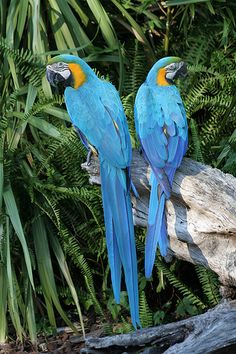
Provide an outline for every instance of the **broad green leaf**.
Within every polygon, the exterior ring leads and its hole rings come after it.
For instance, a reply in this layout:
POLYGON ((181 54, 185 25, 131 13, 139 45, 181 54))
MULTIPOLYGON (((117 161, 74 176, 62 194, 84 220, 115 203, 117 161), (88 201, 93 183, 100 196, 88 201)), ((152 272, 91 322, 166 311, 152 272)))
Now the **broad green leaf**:
POLYGON ((160 19, 154 14, 150 11, 146 10, 144 10, 143 13, 144 14, 155 23, 156 26, 161 29, 162 27, 163 29, 163 25, 160 19))
POLYGON ((29 84, 27 94, 26 104, 25 109, 25 114, 29 112, 33 105, 37 96, 38 90, 39 89, 31 84, 29 84))
POLYGON ((39 117, 33 117, 33 116, 29 118, 28 122, 33 126, 37 128, 43 132, 45 133, 45 134, 58 139, 60 137, 60 133, 58 129, 50 123, 43 119, 37 118, 39 117))
POLYGON ((111 0, 114 5, 119 9, 123 16, 127 19, 131 26, 132 26, 135 37, 141 42, 146 45, 148 49, 150 54, 153 58, 153 60, 155 59, 153 51, 147 39, 144 34, 142 29, 129 13, 117 0, 111 0))
POLYGON ((215 11, 210 0, 209 2, 208 0, 207 5, 207 6, 209 10, 211 13, 211 14, 215 15, 215 11))
POLYGON ((19 14, 17 24, 17 34, 18 36, 17 41, 18 39, 17 47, 18 47, 20 42, 22 38, 23 33, 26 22, 27 17, 28 13, 28 0, 23 0, 25 1, 19 1, 18 4, 19 10, 19 14))
MULTIPOLYGON (((64 50, 66 48, 72 48, 76 47, 72 36, 67 24, 64 20, 63 14, 60 10, 60 9, 56 0, 48 0, 48 2, 51 8, 50 15, 50 19, 52 23, 52 29, 54 34, 54 38, 56 42, 58 49, 64 50)), ((73 54, 77 54, 76 52, 73 54)))
MULTIPOLYGON (((86 50, 90 52, 94 51, 94 48, 88 37, 84 31, 80 24, 77 20, 69 5, 68 4, 67 0, 57 0, 58 6, 59 6, 65 20, 65 22, 71 25, 70 29, 71 31, 74 35, 73 37, 77 39, 79 44, 82 46, 85 46, 86 50)), ((78 51, 80 56, 84 56, 84 52, 82 49, 78 51)))
POLYGON ((56 107, 49 107, 45 109, 44 108, 44 112, 48 114, 63 120, 70 122, 70 119, 68 113, 63 109, 56 107))
POLYGON ((44 296, 47 312, 49 321, 51 325, 55 330, 56 328, 56 321, 54 312, 53 303, 51 298, 48 298, 48 296, 46 292, 44 292, 44 296))
POLYGON ((114 33, 115 33, 111 22, 104 8, 101 4, 99 0, 87 0, 87 2, 97 21, 101 29, 104 39, 110 48, 115 49, 118 47, 118 42, 116 38, 114 33))
POLYGON ((98 62, 102 61, 104 62, 106 61, 111 62, 115 62, 119 63, 120 62, 120 58, 119 55, 108 55, 96 54, 92 54, 83 59, 87 62, 98 62))
POLYGON ((9 55, 8 57, 8 61, 10 69, 11 74, 14 82, 15 89, 17 89, 17 91, 20 87, 17 74, 15 65, 13 60, 9 55))
POLYGON ((89 18, 81 8, 77 2, 75 1, 77 0, 68 0, 68 2, 74 9, 80 17, 83 24, 87 27, 89 23, 89 18))
POLYGON ((26 241, 21 222, 19 214, 18 209, 12 189, 10 184, 8 187, 4 189, 3 196, 6 208, 6 213, 7 213, 9 217, 13 227, 21 243, 24 255, 24 257, 29 277, 32 286, 34 289, 34 284, 33 279, 31 261, 29 251, 26 241))
POLYGON ((32 30, 33 34, 32 39, 32 51, 35 53, 39 53, 43 51, 44 49, 44 45, 42 39, 41 41, 41 37, 40 14, 40 0, 33 0, 35 1, 31 1, 32 11, 32 30))
POLYGON ((9 2, 8 9, 6 23, 6 38, 8 43, 12 46, 14 46, 14 34, 16 26, 17 26, 18 14, 19 9, 18 8, 18 1, 16 0, 12 0, 9 2))
POLYGON ((26 286, 27 292, 26 305, 25 303, 26 308, 26 312, 27 324, 29 332, 31 342, 34 344, 36 344, 37 340, 37 333, 35 315, 35 311, 33 302, 33 298, 32 289, 29 283, 26 278, 26 286))

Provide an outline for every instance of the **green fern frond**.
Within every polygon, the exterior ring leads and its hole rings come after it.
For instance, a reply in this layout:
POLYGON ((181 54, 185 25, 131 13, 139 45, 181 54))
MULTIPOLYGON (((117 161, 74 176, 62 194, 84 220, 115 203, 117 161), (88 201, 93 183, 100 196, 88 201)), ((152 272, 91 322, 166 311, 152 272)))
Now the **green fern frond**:
POLYGON ((32 85, 36 86, 40 85, 42 76, 45 74, 45 68, 40 61, 31 51, 23 49, 22 50, 14 49, 7 43, 5 39, 1 38, 0 41, 0 55, 5 57, 9 57, 13 59, 16 66, 19 70, 22 76, 24 76, 32 85))
POLYGON ((215 37, 211 35, 209 33, 207 37, 205 34, 199 33, 193 37, 189 37, 188 40, 188 48, 185 52, 184 58, 187 63, 196 65, 197 64, 205 64, 209 59, 209 53, 214 49, 215 41, 215 37))
POLYGON ((121 316, 122 324, 121 330, 118 332, 116 333, 129 333, 133 332, 134 329, 132 324, 128 322, 127 321, 123 316, 121 316))
POLYGON ((221 299, 220 295, 219 290, 220 283, 218 277, 215 273, 210 270, 204 267, 196 264, 195 269, 198 277, 202 287, 202 290, 206 297, 207 301, 210 306, 215 306, 219 303, 221 299))
POLYGON ((25 122, 32 116, 34 116, 43 111, 47 108, 52 106, 53 105, 62 105, 64 102, 64 97, 59 95, 54 95, 53 98, 49 98, 49 99, 45 97, 42 98, 32 106, 32 107, 24 116, 24 117, 23 121, 25 122))
POLYGON ((193 118, 191 118, 189 124, 189 126, 191 133, 193 145, 193 151, 191 154, 191 155, 195 160, 200 162, 204 162, 204 160, 201 149, 201 141, 199 137, 197 126, 197 125, 193 118))
POLYGON ((128 69, 126 75, 124 86, 124 90, 127 96, 128 95, 132 93, 133 93, 135 96, 140 86, 143 82, 144 81, 148 71, 148 68, 144 66, 144 64, 146 60, 145 52, 143 47, 141 43, 136 40, 135 39, 133 47, 131 45, 127 56, 129 60, 129 62, 128 69))
POLYGON ((153 319, 152 312, 149 307, 147 301, 146 296, 144 291, 142 291, 140 295, 140 304, 139 308, 140 316, 140 320, 143 328, 151 327, 153 324, 153 319))
POLYGON ((199 309, 204 310, 207 308, 206 304, 202 302, 202 301, 198 296, 194 294, 192 290, 187 287, 184 283, 177 278, 174 274, 167 266, 162 259, 157 258, 155 263, 159 270, 160 269, 161 269, 163 273, 167 278, 171 285, 173 285, 183 296, 187 298, 195 305, 199 307, 199 309))
POLYGON ((134 114, 133 114, 135 98, 138 90, 140 86, 145 80, 148 68, 142 64, 146 61, 145 52, 142 45, 137 41, 135 41, 133 46, 131 46, 128 52, 127 56, 129 60, 129 64, 128 66, 124 84, 124 91, 125 95, 122 98, 122 102, 124 109, 126 115, 128 120, 130 133, 131 135, 132 145, 135 146, 136 144, 136 135, 134 123, 134 114))

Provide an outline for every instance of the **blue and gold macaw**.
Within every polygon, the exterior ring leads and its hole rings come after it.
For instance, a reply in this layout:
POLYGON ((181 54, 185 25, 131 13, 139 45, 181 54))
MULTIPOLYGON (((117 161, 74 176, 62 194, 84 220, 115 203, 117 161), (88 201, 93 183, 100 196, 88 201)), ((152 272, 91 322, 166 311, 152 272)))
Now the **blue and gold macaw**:
POLYGON ((140 325, 139 312, 137 265, 135 241, 130 193, 131 182, 130 169, 132 153, 129 133, 126 118, 119 95, 112 83, 99 79, 87 63, 77 56, 67 55, 60 55, 51 59, 47 67, 47 79, 54 86, 61 85, 65 87, 64 93, 66 106, 71 120, 87 150, 93 145, 99 153, 101 184, 108 254, 115 301, 120 303, 121 271, 121 266, 123 266, 130 307, 132 322, 135 328, 140 325))
POLYGON ((180 166, 182 159, 186 152, 188 143, 188 130, 185 110, 178 90, 173 83, 174 78, 186 75, 187 71, 185 63, 179 57, 166 57, 157 61, 150 70, 145 81, 141 86, 138 91, 135 102, 135 121, 136 131, 140 141, 142 150, 145 158, 151 167, 151 174, 150 178, 151 192, 149 205, 148 226, 145 249, 145 276, 150 279, 155 259, 157 245, 159 245, 160 252, 162 256, 166 256, 169 243, 167 233, 165 211, 165 201, 170 198, 172 185, 176 169, 180 166))

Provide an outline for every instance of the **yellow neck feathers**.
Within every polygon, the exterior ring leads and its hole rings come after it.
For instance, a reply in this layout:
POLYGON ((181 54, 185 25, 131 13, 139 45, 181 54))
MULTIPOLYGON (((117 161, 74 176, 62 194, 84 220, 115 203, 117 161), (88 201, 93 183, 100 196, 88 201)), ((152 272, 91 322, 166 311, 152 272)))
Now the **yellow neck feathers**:
POLYGON ((71 63, 68 65, 70 70, 72 73, 74 81, 74 89, 76 89, 80 87, 86 80, 86 76, 82 69, 80 65, 75 63, 71 63))
POLYGON ((157 74, 156 81, 156 83, 160 86, 168 86, 170 85, 168 81, 166 79, 165 74, 166 76, 166 72, 165 68, 161 68, 161 70, 160 68, 157 74))

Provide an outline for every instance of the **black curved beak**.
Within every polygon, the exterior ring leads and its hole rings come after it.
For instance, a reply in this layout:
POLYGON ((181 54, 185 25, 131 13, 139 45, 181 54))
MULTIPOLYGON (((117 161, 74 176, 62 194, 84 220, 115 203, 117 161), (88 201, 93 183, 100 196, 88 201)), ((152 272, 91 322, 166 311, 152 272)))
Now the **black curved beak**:
POLYGON ((168 65, 167 68, 166 79, 172 83, 172 81, 180 77, 185 77, 187 74, 187 67, 184 61, 179 61, 181 62, 175 62, 174 65, 174 69, 172 64, 171 67, 168 68, 168 65))
POLYGON ((46 68, 46 77, 51 86, 57 87, 60 83, 64 83, 65 82, 65 78, 61 75, 59 74, 61 73, 55 72, 55 71, 51 69, 50 65, 49 64, 46 68))
POLYGON ((187 73, 187 67, 184 61, 182 61, 177 64, 179 64, 177 69, 174 74, 174 77, 173 78, 175 79, 180 77, 184 77, 182 78, 186 77, 187 73))

